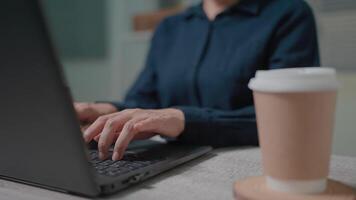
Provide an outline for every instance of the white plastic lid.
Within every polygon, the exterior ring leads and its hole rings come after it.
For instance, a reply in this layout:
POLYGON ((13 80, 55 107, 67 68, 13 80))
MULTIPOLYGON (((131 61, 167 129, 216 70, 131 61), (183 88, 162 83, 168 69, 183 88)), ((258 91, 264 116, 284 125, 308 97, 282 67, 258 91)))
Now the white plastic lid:
POLYGON ((255 77, 251 79, 248 85, 250 89, 257 91, 266 92, 300 92, 317 91, 321 91, 338 90, 338 82, 336 77, 336 73, 335 69, 331 68, 319 67, 307 67, 305 68, 288 68, 284 69, 264 70, 257 70, 255 77))

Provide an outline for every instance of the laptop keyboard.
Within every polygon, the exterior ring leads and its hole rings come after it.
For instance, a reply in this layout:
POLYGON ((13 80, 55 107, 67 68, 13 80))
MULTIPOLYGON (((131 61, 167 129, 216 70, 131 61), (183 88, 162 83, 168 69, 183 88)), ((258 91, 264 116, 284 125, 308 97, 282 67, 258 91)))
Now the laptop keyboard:
POLYGON ((98 151, 91 151, 90 153, 91 163, 98 173, 102 175, 115 177, 138 169, 152 165, 160 161, 164 160, 163 158, 155 159, 146 159, 141 155, 134 153, 125 153, 124 157, 120 160, 116 161, 114 161, 110 159, 104 160, 100 160, 98 156, 98 151))

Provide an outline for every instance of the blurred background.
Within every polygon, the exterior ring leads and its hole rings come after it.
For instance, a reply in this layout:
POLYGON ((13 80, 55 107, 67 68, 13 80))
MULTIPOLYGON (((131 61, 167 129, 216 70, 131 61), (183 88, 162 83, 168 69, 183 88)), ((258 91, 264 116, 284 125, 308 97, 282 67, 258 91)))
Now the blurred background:
MULTIPOLYGON (((176 13, 185 8, 200 2, 200 0, 71 0, 44 0, 44 7, 48 19, 51 33, 55 44, 74 98, 77 101, 116 100, 121 100, 143 66, 149 45, 152 32, 159 21, 166 16, 176 13)), ((319 42, 322 65, 338 68, 338 77, 342 85, 338 99, 333 149, 334 154, 356 156, 356 53, 356 0, 307 0, 314 11, 318 26, 319 42)))

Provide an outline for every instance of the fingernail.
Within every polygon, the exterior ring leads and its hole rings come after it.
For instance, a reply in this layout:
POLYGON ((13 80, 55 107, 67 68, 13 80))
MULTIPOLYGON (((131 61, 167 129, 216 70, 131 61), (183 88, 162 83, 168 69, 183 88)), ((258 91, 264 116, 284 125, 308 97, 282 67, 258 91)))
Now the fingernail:
POLYGON ((116 152, 114 152, 112 158, 114 161, 120 160, 119 159, 119 154, 116 152))

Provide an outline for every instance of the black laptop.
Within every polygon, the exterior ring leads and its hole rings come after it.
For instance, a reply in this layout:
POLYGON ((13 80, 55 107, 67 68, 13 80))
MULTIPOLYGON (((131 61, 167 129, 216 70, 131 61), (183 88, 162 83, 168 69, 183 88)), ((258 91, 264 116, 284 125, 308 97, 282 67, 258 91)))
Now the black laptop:
POLYGON ((94 196, 116 192, 124 188, 207 153, 212 149, 206 146, 187 146, 174 143, 155 142, 150 140, 132 143, 126 152, 123 159, 118 161, 106 160, 99 160, 95 148, 90 148, 84 143, 68 87, 65 81, 60 67, 52 48, 40 7, 40 2, 33 0, 1 0, 0 5, 0 174, 1 178, 20 182, 60 191, 87 196, 94 196))

